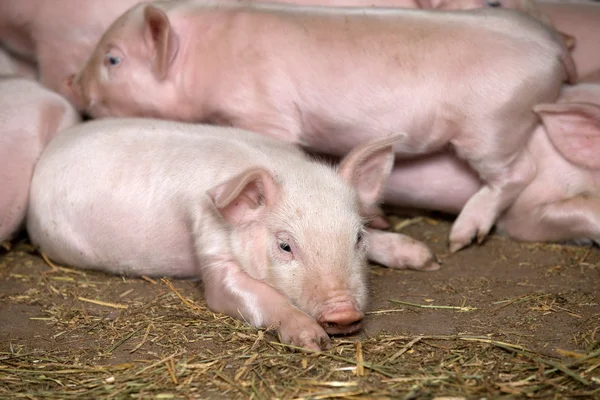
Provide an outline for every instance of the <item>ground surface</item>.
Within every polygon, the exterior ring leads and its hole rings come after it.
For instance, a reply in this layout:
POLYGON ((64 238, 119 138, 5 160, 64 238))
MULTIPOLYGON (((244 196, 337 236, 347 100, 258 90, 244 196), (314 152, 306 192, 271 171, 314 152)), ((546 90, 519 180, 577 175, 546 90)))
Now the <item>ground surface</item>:
POLYGON ((334 349, 317 355, 298 354, 279 344, 273 335, 207 310, 202 300, 200 284, 191 282, 132 279, 66 268, 52 269, 23 241, 14 243, 11 251, 0 250, 0 398, 301 398, 381 398, 428 399, 443 395, 458 398, 600 398, 600 249, 591 247, 521 244, 495 234, 483 244, 450 256, 446 248, 449 221, 425 218, 400 219, 392 217, 392 222, 404 232, 431 245, 444 266, 437 272, 399 271, 373 266, 370 274, 372 298, 364 329, 359 335, 334 339, 334 349))

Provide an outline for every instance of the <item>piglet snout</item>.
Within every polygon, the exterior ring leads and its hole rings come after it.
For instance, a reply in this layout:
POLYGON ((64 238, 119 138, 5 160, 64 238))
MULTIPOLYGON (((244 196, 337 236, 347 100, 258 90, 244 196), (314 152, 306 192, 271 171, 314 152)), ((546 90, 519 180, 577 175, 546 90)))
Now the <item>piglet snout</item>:
POLYGON ((364 314, 354 308, 347 308, 339 309, 340 308, 328 312, 324 312, 317 320, 318 322, 328 334, 349 334, 360 330, 364 316, 364 314))

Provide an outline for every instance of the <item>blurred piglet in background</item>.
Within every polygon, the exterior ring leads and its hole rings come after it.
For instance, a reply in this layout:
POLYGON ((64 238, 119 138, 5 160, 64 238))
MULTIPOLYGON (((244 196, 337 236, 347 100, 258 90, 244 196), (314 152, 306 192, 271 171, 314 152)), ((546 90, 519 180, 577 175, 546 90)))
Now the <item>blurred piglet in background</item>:
POLYGON ((2 78, 0 82, 0 209, 0 242, 9 238, 22 226, 26 214, 30 184, 36 162, 45 146, 56 133, 79 122, 79 116, 72 106, 62 97, 31 80, 2 78))
MULTIPOLYGON (((83 1, 71 0, 0 0, 0 46, 29 65, 29 69, 39 68, 39 81, 45 86, 58 92, 68 76, 76 71, 92 52, 101 36, 114 20, 131 7, 146 0, 87 0, 83 1)), ((21 69, 17 74, 30 77, 29 72, 21 69)))
POLYGON ((389 267, 431 270, 439 268, 426 246, 400 234, 365 229, 364 224, 375 208, 393 164, 392 146, 399 138, 394 137, 366 143, 353 150, 341 163, 338 170, 311 160, 295 147, 254 133, 237 129, 148 119, 108 119, 88 122, 68 130, 53 140, 38 163, 32 184, 27 226, 32 242, 52 259, 69 265, 123 274, 202 278, 207 303, 212 310, 243 319, 255 326, 276 326, 284 342, 314 350, 328 348, 329 334, 351 333, 360 329, 367 297, 366 276, 367 257, 385 261, 389 267))

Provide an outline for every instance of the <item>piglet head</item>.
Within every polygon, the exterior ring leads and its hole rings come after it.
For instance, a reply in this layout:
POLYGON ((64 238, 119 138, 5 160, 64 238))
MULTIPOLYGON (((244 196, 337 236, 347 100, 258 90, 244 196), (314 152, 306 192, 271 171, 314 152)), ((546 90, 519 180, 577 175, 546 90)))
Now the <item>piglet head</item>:
POLYGON ((106 31, 82 70, 67 79, 63 92, 80 111, 85 111, 93 117, 120 116, 136 116, 159 117, 158 104, 168 101, 172 92, 167 79, 172 64, 178 51, 179 42, 164 11, 157 7, 141 3, 126 12, 106 31))
POLYGON ((355 149, 342 161, 338 171, 327 165, 307 160, 298 165, 282 165, 275 171, 259 168, 251 169, 210 190, 209 194, 219 212, 231 229, 232 250, 244 269, 252 276, 267 283, 288 297, 290 302, 313 317, 329 334, 348 334, 360 329, 367 298, 366 273, 366 249, 368 245, 364 236, 364 225, 374 209, 393 164, 392 146, 397 137, 368 143, 355 149))

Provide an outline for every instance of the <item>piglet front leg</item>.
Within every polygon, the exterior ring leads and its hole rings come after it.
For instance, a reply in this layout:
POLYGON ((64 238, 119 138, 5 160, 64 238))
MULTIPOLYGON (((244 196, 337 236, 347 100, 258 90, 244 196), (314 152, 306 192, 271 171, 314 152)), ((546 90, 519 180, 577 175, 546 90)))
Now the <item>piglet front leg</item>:
POLYGON ((503 211, 509 207, 533 178, 535 174, 535 164, 528 153, 515 151, 516 155, 511 161, 509 156, 497 156, 495 160, 489 157, 485 160, 489 165, 484 168, 483 163, 473 163, 472 167, 480 174, 484 183, 482 188, 468 200, 452 226, 449 239, 451 252, 455 252, 470 244, 475 237, 481 244, 503 211))
POLYGON ((288 299, 278 291, 269 285, 253 278, 248 274, 234 261, 228 260, 214 263, 203 269, 203 277, 206 301, 210 309, 244 320, 256 327, 276 327, 282 342, 314 351, 328 349, 331 345, 330 338, 316 320, 290 303, 288 299))
POLYGON ((372 261, 390 268, 419 270, 426 271, 433 271, 439 269, 440 267, 430 249, 422 243, 405 235, 391 232, 385 232, 373 229, 366 229, 366 237, 369 243, 367 253, 368 258, 372 261))

